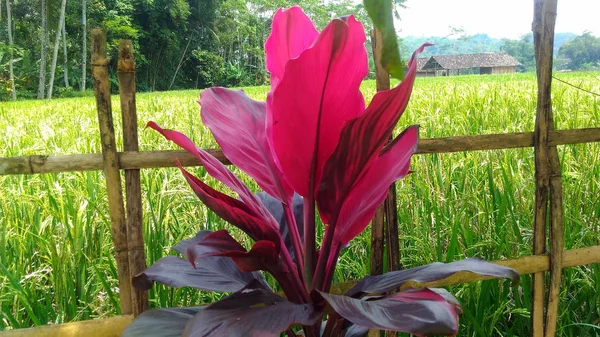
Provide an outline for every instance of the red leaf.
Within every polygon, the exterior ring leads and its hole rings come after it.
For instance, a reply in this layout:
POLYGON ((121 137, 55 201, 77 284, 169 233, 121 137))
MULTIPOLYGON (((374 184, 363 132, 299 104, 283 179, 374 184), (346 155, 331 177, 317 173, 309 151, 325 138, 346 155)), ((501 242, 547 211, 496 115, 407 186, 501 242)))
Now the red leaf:
POLYGON ((279 81, 283 77, 286 63, 291 59, 297 58, 302 52, 310 47, 318 35, 318 32, 309 19, 299 6, 294 6, 287 10, 279 9, 275 14, 273 19, 271 33, 265 44, 266 57, 265 61, 267 70, 271 73, 271 86, 276 87, 279 81))
POLYGON ((263 218, 258 216, 244 203, 227 195, 213 189, 188 172, 180 166, 182 173, 200 200, 219 216, 228 222, 244 231, 253 239, 256 241, 267 239, 277 244, 281 241, 278 230, 269 222, 263 218))
POLYGON ((343 123, 347 120, 354 118, 364 112, 364 100, 359 90, 360 83, 368 72, 367 54, 364 45, 365 38, 363 26, 352 17, 345 21, 336 18, 327 26, 310 48, 306 50, 296 59, 289 60, 285 67, 285 74, 275 89, 269 93, 267 100, 267 133, 272 150, 276 155, 276 160, 286 179, 296 192, 305 197, 313 193, 320 180, 323 168, 327 159, 335 149, 343 123))
POLYGON ((383 147, 388 141, 398 121, 408 104, 416 74, 417 56, 423 50, 425 45, 415 51, 409 63, 409 69, 405 80, 392 90, 381 91, 376 94, 363 115, 347 122, 342 129, 337 147, 325 165, 321 185, 317 193, 316 199, 321 217, 325 223, 330 223, 331 217, 337 215, 349 193, 359 179, 373 163, 383 147))
POLYGON ((335 231, 333 242, 343 245, 362 232, 374 215, 376 209, 385 199, 391 184, 409 173, 410 158, 417 148, 418 134, 418 128, 414 126, 407 129, 395 139, 388 151, 376 158, 370 166, 355 183, 353 187, 348 193, 340 210, 335 231))
POLYGON ((266 107, 264 102, 259 102, 251 99, 242 91, 235 91, 222 88, 211 88, 202 92, 200 98, 202 120, 205 125, 209 127, 215 138, 221 147, 226 157, 237 167, 245 172, 255 180, 261 188, 272 196, 283 202, 289 202, 293 195, 292 189, 283 178, 282 174, 276 165, 265 132, 265 121, 266 107))
POLYGON ((239 195, 241 199, 253 216, 259 217, 272 228, 277 229, 278 225, 277 223, 255 195, 238 178, 219 161, 207 152, 199 148, 185 135, 177 131, 164 129, 154 122, 148 122, 147 126, 161 133, 167 139, 172 141, 193 155, 201 161, 206 170, 210 175, 223 183, 235 191, 239 195))

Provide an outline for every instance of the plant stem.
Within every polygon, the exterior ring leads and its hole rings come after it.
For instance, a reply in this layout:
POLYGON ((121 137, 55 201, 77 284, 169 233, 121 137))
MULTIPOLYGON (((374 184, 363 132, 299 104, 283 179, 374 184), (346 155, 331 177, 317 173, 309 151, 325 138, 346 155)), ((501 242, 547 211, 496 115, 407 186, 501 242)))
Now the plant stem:
POLYGON ((341 247, 338 243, 334 249, 334 254, 331 255, 328 261, 328 264, 326 264, 330 267, 326 269, 323 285, 323 290, 321 291, 328 292, 329 292, 332 283, 333 277, 336 267, 338 260, 339 255, 341 250, 341 247))
POLYGON ((306 284, 304 276, 304 253, 298 228, 292 209, 293 205, 292 200, 286 204, 282 203, 287 222, 291 237, 295 255, 296 259, 298 274, 301 280, 302 284, 306 284))
POLYGON ((314 289, 322 290, 324 283, 323 283, 328 262, 334 235, 335 230, 335 226, 337 219, 332 219, 330 224, 325 231, 325 235, 321 249, 320 255, 318 261, 316 268, 316 273, 313 285, 314 289))
POLYGON ((306 286, 307 289, 312 289, 313 281, 313 277, 315 270, 316 244, 315 217, 315 207, 314 192, 310 191, 308 196, 305 200, 304 207, 304 235, 305 259, 304 271, 306 286))
POLYGON ((301 303, 310 303, 310 298, 306 289, 301 279, 299 273, 288 252, 282 239, 280 239, 280 243, 282 248, 281 250, 284 260, 284 262, 287 266, 290 272, 282 276, 286 279, 291 282, 280 282, 282 289, 285 285, 288 291, 284 291, 288 297, 294 294, 298 296, 297 300, 301 303), (289 285, 293 285, 290 289, 289 285))

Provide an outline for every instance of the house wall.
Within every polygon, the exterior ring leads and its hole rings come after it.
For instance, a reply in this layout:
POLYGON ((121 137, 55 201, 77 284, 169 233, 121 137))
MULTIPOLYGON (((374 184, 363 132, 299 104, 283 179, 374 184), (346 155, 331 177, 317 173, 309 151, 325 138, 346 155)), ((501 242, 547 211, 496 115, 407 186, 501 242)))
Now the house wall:
POLYGON ((502 74, 515 73, 515 67, 513 66, 504 66, 500 67, 493 67, 492 70, 492 74, 502 74))

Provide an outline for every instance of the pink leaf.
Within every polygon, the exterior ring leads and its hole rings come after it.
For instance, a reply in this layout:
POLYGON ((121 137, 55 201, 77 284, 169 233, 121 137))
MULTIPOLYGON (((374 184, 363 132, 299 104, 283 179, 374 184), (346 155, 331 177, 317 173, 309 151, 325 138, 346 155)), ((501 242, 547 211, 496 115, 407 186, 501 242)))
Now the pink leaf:
POLYGON ((377 157, 384 146, 388 141, 398 121, 408 104, 416 74, 416 58, 426 45, 415 51, 409 63, 409 69, 403 82, 393 89, 379 92, 374 97, 364 114, 347 122, 342 129, 337 147, 325 165, 322 181, 316 199, 321 217, 325 223, 330 223, 331 217, 337 214, 345 199, 357 180, 361 177, 377 157))
POLYGON ((202 92, 200 98, 202 121, 210 129, 226 157, 236 166, 252 177, 264 191, 283 202, 287 202, 291 200, 293 192, 289 185, 284 180, 281 172, 276 165, 265 132, 265 121, 266 107, 264 102, 259 102, 251 99, 242 91, 235 91, 222 88, 211 88, 202 92))
POLYGON ((185 135, 177 131, 164 129, 154 122, 148 122, 147 126, 161 133, 167 139, 172 141, 193 155, 200 160, 209 174, 229 187, 237 193, 252 215, 260 218, 271 227, 276 230, 278 226, 276 221, 270 214, 260 201, 238 178, 219 161, 207 152, 199 148, 185 135))
POLYGON ((377 158, 370 167, 360 178, 349 193, 342 206, 337 221, 333 242, 343 244, 347 243, 358 234, 362 232, 374 215, 376 209, 385 199, 391 184, 409 173, 410 158, 417 148, 418 134, 418 128, 414 126, 408 128, 394 140, 388 151, 377 158))
POLYGON ((302 52, 310 47, 318 35, 318 32, 309 19, 299 6, 294 6, 287 10, 279 9, 275 14, 273 20, 271 34, 265 43, 266 59, 265 61, 267 70, 271 73, 271 86, 274 88, 283 77, 286 63, 291 59, 297 58, 302 52))
POLYGON ((314 191, 319 182, 326 161, 336 147, 342 126, 345 121, 358 116, 364 112, 364 100, 359 90, 360 83, 368 72, 367 54, 364 45, 365 38, 363 26, 351 16, 345 21, 338 19, 332 21, 319 36, 312 46, 306 50, 296 59, 289 60, 285 67, 285 74, 275 89, 269 93, 267 101, 267 132, 272 151, 276 154, 278 164, 286 179, 297 193, 306 197, 314 191))

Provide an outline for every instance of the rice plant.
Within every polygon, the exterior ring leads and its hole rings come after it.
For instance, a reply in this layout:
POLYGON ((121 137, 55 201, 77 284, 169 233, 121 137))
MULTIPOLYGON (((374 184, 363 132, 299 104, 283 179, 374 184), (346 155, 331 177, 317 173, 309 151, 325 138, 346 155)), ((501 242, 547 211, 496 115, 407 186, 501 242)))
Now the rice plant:
MULTIPOLYGON (((119 314, 118 282, 111 238, 104 177, 99 171, 23 176, 0 176, 0 329, 10 329, 110 316, 119 314)), ((402 266, 407 267, 438 261, 447 262, 466 257, 479 257, 491 260, 531 255, 534 191, 534 171, 533 148, 416 156, 412 166, 415 173, 398 184, 398 210, 402 266)), ((536 103, 535 74, 417 78, 410 105, 398 128, 402 129, 409 124, 421 124, 421 138, 533 131, 536 103)), ((100 153, 100 144, 94 98, 82 98, 0 103, 0 157, 40 154, 100 153)), ((142 169, 145 241, 148 264, 171 252, 168 247, 202 229, 218 229, 226 225, 198 202, 177 169, 142 169)), ((600 143, 559 146, 563 175, 565 211, 565 248, 570 249, 600 244, 600 143)), ((460 336, 530 336, 529 315, 531 287, 529 277, 525 277, 515 289, 500 281, 488 281, 451 287, 462 302, 465 312, 461 320, 460 336)), ((175 149, 157 133, 143 130, 146 121, 155 120, 163 126, 180 130, 206 148, 217 145, 200 121, 196 90, 141 94, 137 97, 141 150, 175 149)), ((600 265, 564 269, 558 327, 560 336, 592 336, 597 334, 600 317, 600 265)), ((553 102, 557 129, 600 127, 600 98, 555 81, 553 91, 553 102)), ((369 272, 370 238, 364 233, 343 252, 334 282, 360 278, 369 272)), ((156 286, 150 293, 151 307, 161 307, 205 303, 216 300, 207 293, 156 286)), ((600 92, 600 73, 557 74, 557 76, 589 91, 600 92)), ((266 98, 266 87, 243 88, 252 98, 266 98)), ((375 92, 374 82, 366 81, 362 87, 368 101, 375 92)), ((118 97, 113 97, 117 136, 120 132, 118 97)), ((192 169, 200 176, 206 176, 202 168, 192 169)))

